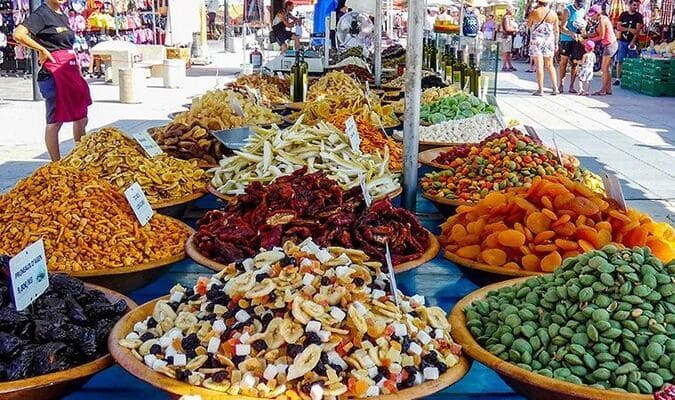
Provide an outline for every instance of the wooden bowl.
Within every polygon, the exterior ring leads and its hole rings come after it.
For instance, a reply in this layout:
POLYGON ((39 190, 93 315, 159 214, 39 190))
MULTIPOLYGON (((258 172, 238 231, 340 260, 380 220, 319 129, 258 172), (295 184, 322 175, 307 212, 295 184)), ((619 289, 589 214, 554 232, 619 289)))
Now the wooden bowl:
POLYGON ((207 186, 207 191, 216 197, 226 202, 228 202, 237 196, 226 195, 222 193, 221 193, 215 188, 211 182, 209 182, 207 186))
POLYGON ((482 286, 520 277, 531 277, 545 274, 544 272, 540 272, 521 270, 515 270, 502 267, 493 266, 483 263, 461 257, 452 252, 444 251, 444 257, 458 265, 471 281, 480 286, 482 286))
POLYGON ((449 169, 448 165, 438 163, 433 161, 442 153, 448 152, 455 147, 462 144, 454 144, 449 146, 431 148, 421 152, 418 155, 418 160, 421 164, 426 165, 433 168, 442 170, 449 169))
POLYGON ((206 189, 203 189, 188 195, 181 198, 168 200, 157 202, 151 204, 152 208, 160 213, 163 213, 162 210, 172 207, 185 204, 200 198, 206 194, 206 189))
POLYGON ((292 110, 303 110, 305 106, 305 103, 303 102, 292 102, 286 104, 285 107, 292 110))
MULTIPOLYGON (((152 313, 155 304, 158 300, 168 299, 169 295, 153 300, 138 307, 118 321, 114 327, 108 339, 108 346, 112 356, 119 365, 128 372, 138 378, 161 390, 170 394, 173 399, 183 395, 196 395, 201 396, 202 400, 260 400, 253 397, 239 395, 235 396, 212 390, 199 386, 195 386, 169 377, 161 373, 154 371, 133 356, 129 350, 119 345, 118 342, 131 332, 135 323, 143 320, 152 313)), ((449 369, 436 380, 426 382, 417 386, 399 391, 393 394, 369 397, 370 400, 392 400, 415 399, 431 395, 459 381, 470 369, 471 361, 468 357, 461 355, 458 364, 449 369)))
MULTIPOLYGON (((123 293, 128 293, 132 291, 145 286, 159 277, 162 272, 161 268, 182 260, 187 256, 184 251, 179 254, 139 265, 130 267, 110 268, 96 270, 80 271, 72 271, 66 272, 70 275, 78 278, 86 282, 98 285, 123 293)), ((173 220, 185 227, 190 235, 194 233, 194 230, 183 222, 175 219, 173 220)))
POLYGON ((459 301, 454 307, 450 316, 450 321, 452 328, 451 334, 455 342, 462 346, 463 352, 496 372, 515 390, 529 399, 540 400, 651 400, 654 396, 614 392, 606 390, 595 389, 585 385, 574 384, 540 375, 533 372, 529 372, 515 365, 501 359, 490 353, 479 344, 475 340, 466 326, 466 321, 464 309, 474 301, 485 298, 490 291, 522 283, 530 278, 519 278, 493 284, 477 290, 471 293, 459 301))
POLYGON ((422 192, 422 197, 432 202, 441 214, 445 216, 450 216, 456 214, 456 208, 464 203, 462 201, 455 199, 451 199, 441 198, 429 195, 425 192, 422 192))
MULTIPOLYGON (((439 147, 447 147, 453 145, 458 145, 462 143, 436 142, 419 140, 419 151, 422 152, 431 149, 439 147)), ((402 133, 395 132, 392 136, 395 140, 402 142, 403 138, 402 133)))
MULTIPOLYGON (((69 369, 24 379, 0 383, 0 398, 4 400, 49 400, 61 398, 78 389, 88 381, 95 374, 113 365, 114 361, 110 353, 84 364, 69 369)), ((127 313, 137 307, 136 303, 124 295, 96 285, 86 283, 86 288, 100 290, 112 303, 121 299, 127 302, 127 313)))
MULTIPOLYGON (((437 238, 431 232, 427 231, 429 238, 430 244, 428 248, 419 258, 400 264, 394 266, 394 271, 398 273, 410 270, 420 266, 436 257, 440 249, 440 245, 437 238)), ((226 264, 221 263, 211 259, 200 253, 195 244, 193 239, 195 235, 194 232, 188 239, 185 246, 186 253, 191 259, 197 263, 215 271, 220 271, 226 267, 226 264)))

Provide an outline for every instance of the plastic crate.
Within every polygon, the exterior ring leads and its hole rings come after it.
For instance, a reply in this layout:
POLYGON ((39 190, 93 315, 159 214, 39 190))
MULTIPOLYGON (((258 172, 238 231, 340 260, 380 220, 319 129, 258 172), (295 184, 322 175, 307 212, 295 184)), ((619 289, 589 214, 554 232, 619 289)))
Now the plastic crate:
POLYGON ((642 71, 642 60, 638 58, 626 58, 623 62, 623 72, 641 73, 642 71))
POLYGON ((669 65, 653 65, 647 64, 643 66, 642 73, 646 78, 671 78, 675 77, 675 71, 673 71, 669 65))
POLYGON ((648 80, 644 79, 640 84, 640 93, 655 97, 675 97, 675 83, 665 83, 660 81, 654 80, 648 80))

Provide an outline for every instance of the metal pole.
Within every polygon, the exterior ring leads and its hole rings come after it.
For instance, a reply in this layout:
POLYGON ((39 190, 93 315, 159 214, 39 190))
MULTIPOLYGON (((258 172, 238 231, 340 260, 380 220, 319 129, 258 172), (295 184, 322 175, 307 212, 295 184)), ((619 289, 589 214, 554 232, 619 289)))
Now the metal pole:
MULTIPOLYGON (((43 98, 40 92, 37 79, 40 68, 39 63, 39 57, 37 51, 33 50, 31 52, 31 65, 32 87, 33 101, 42 101, 43 98)), ((30 0, 30 10, 32 14, 42 3, 42 0, 30 0)))
POLYGON ((151 2, 152 22, 152 26, 153 38, 152 42, 153 44, 157 44, 157 40, 156 19, 156 6, 155 1, 157 0, 152 0, 151 2))
POLYGON ((226 0, 224 2, 224 16, 223 35, 223 39, 224 51, 227 52, 228 50, 228 5, 228 1, 226 0))
POLYGON ((375 86, 379 88, 381 84, 382 60, 381 54, 382 52, 382 21, 383 13, 382 0, 376 0, 376 4, 374 20, 375 20, 374 41, 374 70, 375 86))
POLYGON ((331 46, 330 31, 331 33, 330 26, 330 15, 325 16, 324 42, 324 66, 327 67, 330 65, 330 52, 331 46))
POLYGON ((423 29, 425 17, 425 0, 408 0, 408 30, 406 56, 405 87, 405 104, 403 142, 404 161, 403 166, 402 185, 403 207, 413 213, 416 208, 416 202, 418 171, 419 130, 421 79, 422 67, 420 61, 422 57, 422 49, 423 29))

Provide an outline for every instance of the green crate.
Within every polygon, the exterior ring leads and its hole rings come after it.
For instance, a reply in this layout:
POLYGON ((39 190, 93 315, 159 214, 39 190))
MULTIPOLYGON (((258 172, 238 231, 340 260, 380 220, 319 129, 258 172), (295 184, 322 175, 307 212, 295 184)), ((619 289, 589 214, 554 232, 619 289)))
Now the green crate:
POLYGON ((659 81, 653 80, 643 80, 640 84, 640 93, 655 97, 675 97, 675 83, 664 83, 659 81))
POLYGON ((642 70, 643 69, 641 60, 636 58, 631 58, 633 59, 625 59, 623 63, 623 72, 628 72, 640 74, 642 70))
POLYGON ((642 72, 643 76, 650 77, 666 77, 671 78, 674 74, 674 73, 670 65, 647 64, 643 66, 642 72))

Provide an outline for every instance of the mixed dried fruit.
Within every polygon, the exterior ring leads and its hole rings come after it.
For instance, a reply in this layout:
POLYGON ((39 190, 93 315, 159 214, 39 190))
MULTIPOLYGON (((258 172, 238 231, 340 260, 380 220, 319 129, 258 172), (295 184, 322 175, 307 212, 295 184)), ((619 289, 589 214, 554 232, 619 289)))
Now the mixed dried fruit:
POLYGON ((220 192, 227 195, 243 194, 246 187, 252 182, 268 183, 281 176, 288 175, 305 166, 309 172, 324 171, 342 187, 346 189, 360 186, 360 174, 363 174, 368 190, 373 197, 382 197, 399 189, 398 178, 389 171, 389 152, 386 148, 383 155, 363 154, 360 150, 354 151, 346 134, 333 126, 323 122, 313 127, 301 125, 302 120, 290 127, 282 130, 277 128, 267 129, 257 128, 249 138, 246 146, 240 151, 235 151, 235 155, 221 159, 219 168, 214 169, 213 186, 220 192))
POLYGON ((59 163, 52 163, 38 169, 34 174, 22 180, 10 191, 0 196, 0 254, 14 255, 42 237, 50 270, 61 271, 79 271, 112 268, 128 267, 183 254, 189 231, 184 225, 173 219, 156 214, 145 226, 141 226, 123 194, 108 182, 76 169, 59 163))
POLYGON ((264 186, 258 182, 253 182, 246 188, 246 192, 228 203, 224 209, 209 211, 198 223, 199 227, 193 241, 200 252, 207 257, 222 263, 229 263, 253 256, 260 248, 269 249, 289 241, 298 242, 310 237, 322 246, 334 245, 363 250, 370 256, 383 261, 385 245, 388 241, 393 263, 400 264, 420 257, 429 248, 429 237, 413 214, 403 209, 393 207, 388 199, 376 202, 366 209, 360 186, 345 192, 335 181, 320 172, 305 174, 306 170, 302 169, 289 176, 280 177, 270 184, 264 186))
POLYGON ((250 95, 245 95, 233 90, 213 90, 194 100, 189 111, 179 115, 167 125, 153 129, 150 133, 163 151, 175 157, 183 159, 197 159, 201 166, 207 167, 216 165, 218 160, 229 153, 228 149, 214 137, 209 132, 214 131, 239 127, 281 123, 282 119, 279 115, 264 107, 255 104, 250 95), (238 115, 234 109, 232 102, 233 97, 237 99, 243 111, 243 115, 238 115))
POLYGON ((537 142, 531 137, 513 128, 508 128, 492 135, 476 145, 461 145, 441 154, 432 161, 447 166, 445 170, 425 174, 421 181, 422 190, 430 196, 472 202, 478 201, 489 193, 515 187, 529 187, 536 176, 556 175, 572 177, 581 179, 582 175, 575 165, 576 158, 564 157, 562 166, 553 150, 537 142))
POLYGON ((589 385, 596 389, 633 393, 651 394, 673 381, 675 372, 675 261, 666 266, 645 247, 621 250, 611 244, 567 260, 553 274, 529 279, 522 283, 489 292, 486 298, 475 301, 465 309, 468 328, 479 344, 498 357, 530 372, 572 383, 589 385))
POLYGON ((307 102, 309 102, 332 96, 359 97, 364 97, 365 95, 364 89, 360 83, 345 73, 340 71, 333 71, 324 75, 317 81, 310 85, 307 96, 307 102))
POLYGON ((204 192, 209 178, 203 169, 199 168, 197 162, 182 160, 163 154, 151 158, 147 156, 136 141, 127 137, 120 131, 114 128, 105 128, 86 135, 68 156, 63 159, 63 163, 102 178, 124 191, 135 182, 139 182, 149 202, 154 205, 163 201, 179 199, 198 192, 204 192))
POLYGON ((440 240, 446 250, 464 258, 495 266, 513 269, 540 272, 551 272, 560 266, 563 260, 612 243, 628 246, 648 246, 655 255, 665 262, 671 261, 675 256, 675 230, 665 222, 654 222, 648 215, 633 209, 624 212, 614 202, 592 192, 580 183, 561 177, 535 177, 530 187, 512 189, 504 193, 492 192, 474 206, 462 205, 457 208, 457 214, 441 225, 442 233, 440 240))
POLYGON ((173 286, 170 297, 156 302, 152 315, 136 323, 132 331, 118 343, 129 349, 132 355, 155 371, 188 383, 233 395, 267 398, 310 398, 315 400, 339 397, 366 397, 389 394, 437 379, 458 363, 461 347, 453 343, 446 314, 439 307, 426 307, 422 296, 407 297, 398 292, 400 307, 393 301, 388 278, 379 262, 370 261, 364 252, 340 248, 321 248, 309 240, 297 245, 290 243, 229 266, 211 278, 200 278, 194 287, 173 286))
POLYGON ((317 100, 305 103, 304 108, 289 115, 287 119, 291 121, 295 121, 302 116, 305 124, 315 124, 329 119, 337 115, 346 117, 353 116, 360 116, 377 126, 391 127, 400 125, 400 120, 396 116, 391 105, 383 105, 377 96, 371 94, 368 99, 363 95, 355 95, 351 96, 341 95, 326 96, 317 100))
MULTIPOLYGON (((26 309, 20 312, 16 310, 11 298, 11 289, 6 278, 0 278, 0 382, 13 381, 65 370, 87 363, 108 353, 107 340, 110 331, 115 323, 127 310, 127 303, 121 299, 113 303, 100 291, 86 288, 82 282, 63 274, 54 274, 49 276, 50 287, 26 309)), ((9 257, 0 256, 0 270, 8 268, 9 257)))
MULTIPOLYGON (((376 126, 369 120, 361 116, 354 117, 360 138, 360 148, 362 152, 373 154, 383 154, 388 150, 390 157, 389 167, 393 171, 400 171, 402 168, 402 161, 403 157, 401 144, 383 132, 380 127, 376 126)), ((328 118, 326 121, 331 123, 340 129, 346 130, 346 122, 349 117, 341 114, 328 118)))
POLYGON ((261 93, 263 103, 267 105, 285 104, 291 101, 289 97, 290 89, 290 85, 288 80, 282 79, 275 76, 263 75, 246 75, 242 74, 234 81, 234 85, 246 87, 252 90, 259 89, 261 93))

